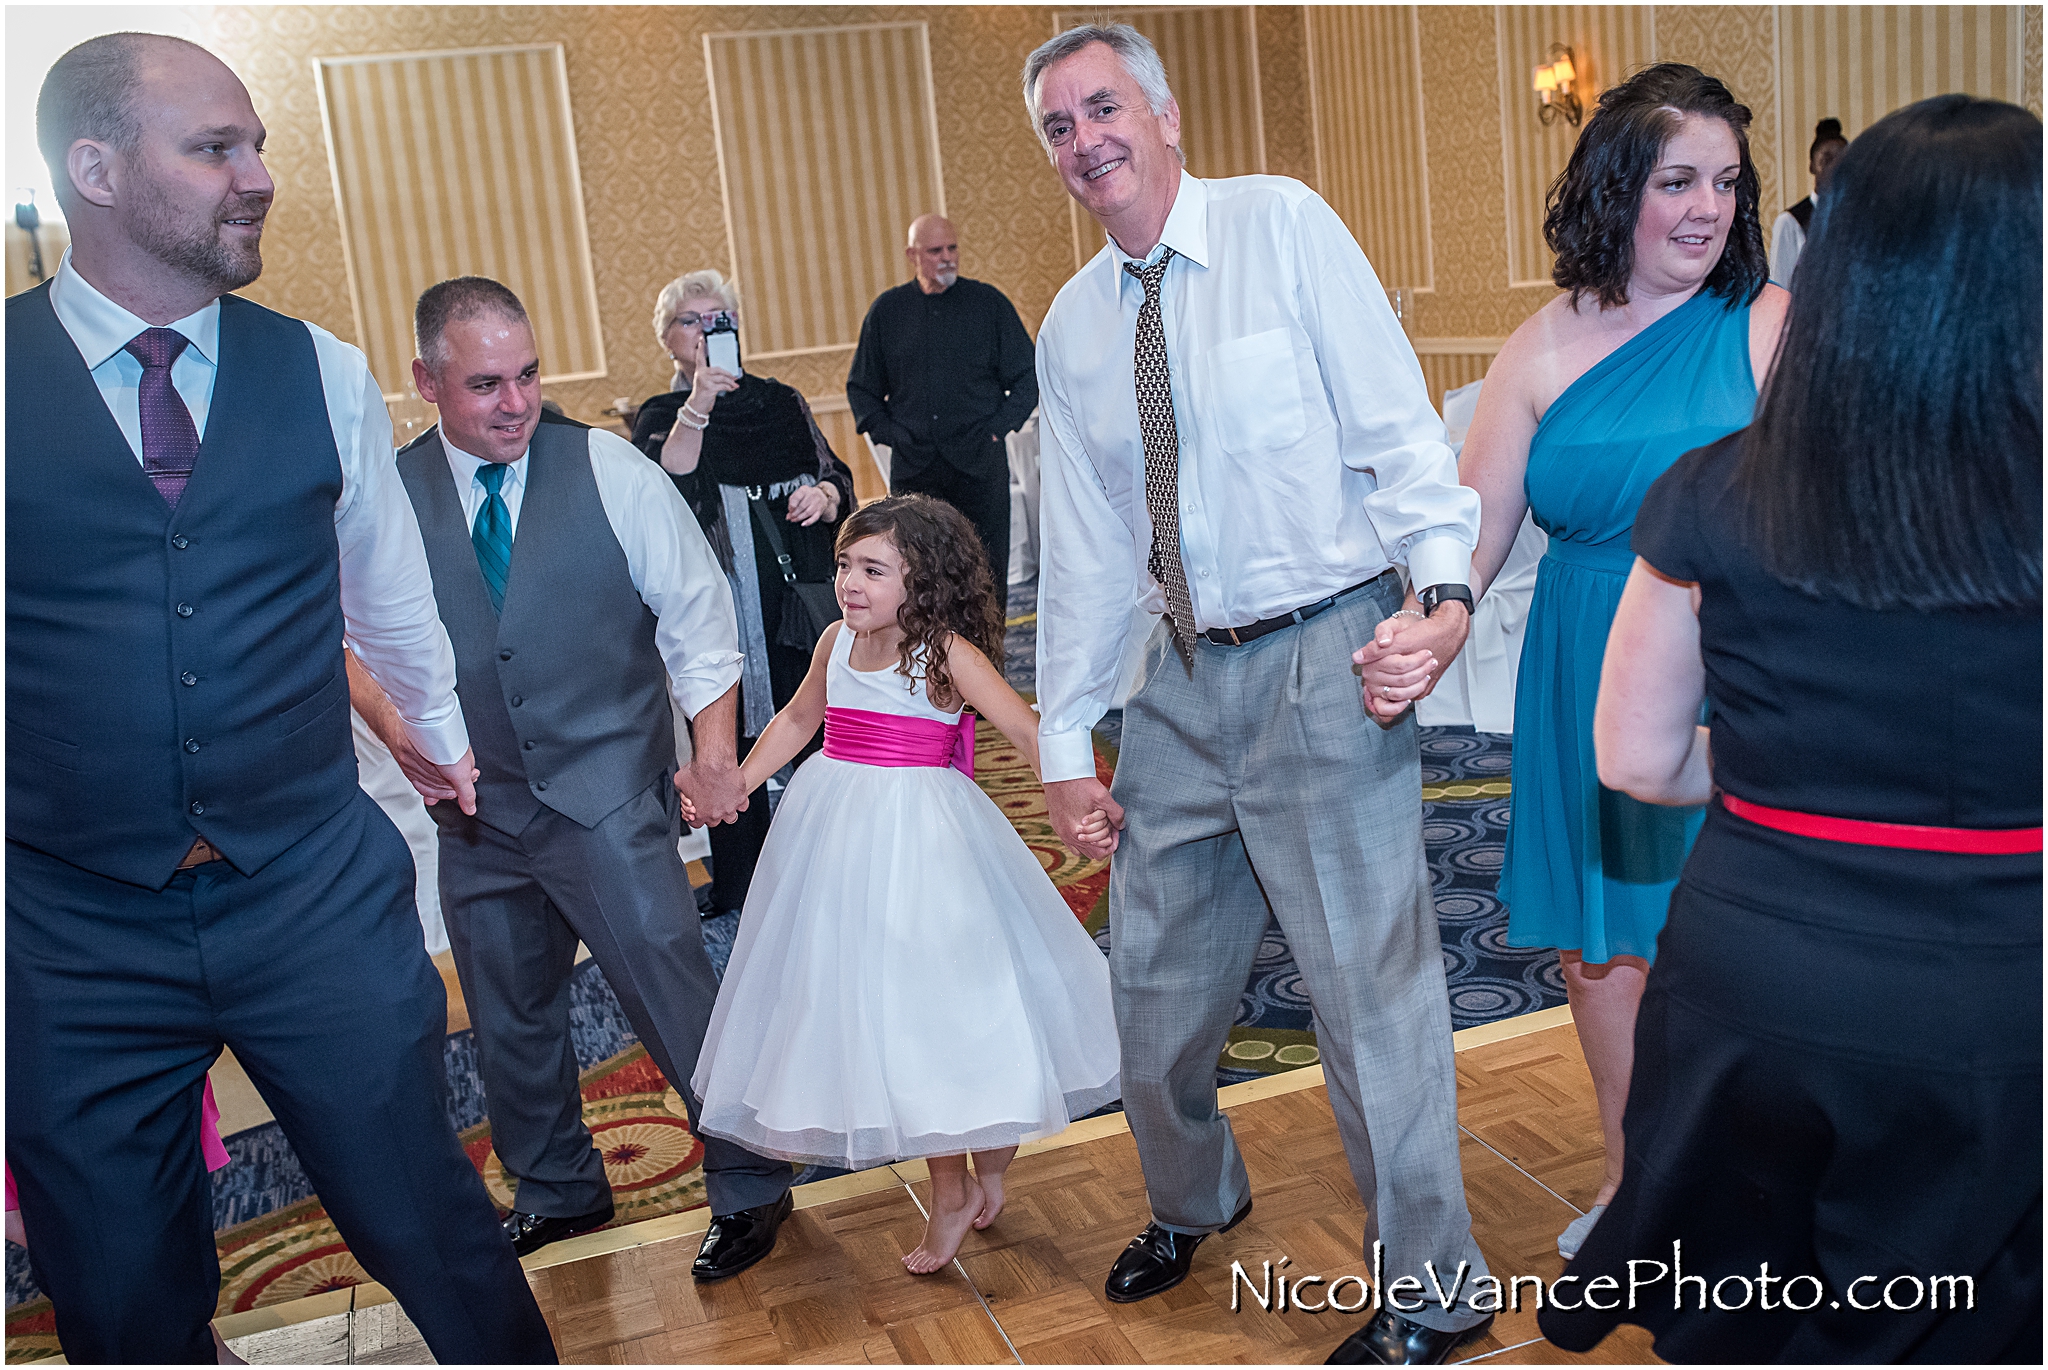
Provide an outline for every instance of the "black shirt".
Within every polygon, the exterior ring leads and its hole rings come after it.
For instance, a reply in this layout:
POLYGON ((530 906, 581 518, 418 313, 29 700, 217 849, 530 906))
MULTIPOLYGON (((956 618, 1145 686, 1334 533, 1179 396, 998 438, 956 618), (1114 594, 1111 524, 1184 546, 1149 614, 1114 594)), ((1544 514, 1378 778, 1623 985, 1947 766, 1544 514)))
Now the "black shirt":
POLYGON ((1743 435, 1739 432, 1680 458, 1648 491, 1635 518, 1632 549, 1658 572, 1700 586, 1699 632, 1710 718, 1714 781, 1740 799, 1801 812, 1897 824, 1974 828, 2038 827, 2042 811, 2042 619, 2039 611, 1875 611, 1809 596, 1772 578, 1748 543, 1748 525, 1733 478, 1743 435))
POLYGON ((962 277, 942 293, 927 296, 915 279, 878 296, 865 318, 847 384, 849 402, 859 428, 892 449, 892 465, 903 471, 923 470, 938 456, 968 473, 1008 469, 1000 437, 1023 426, 1038 402, 1033 345, 1010 301, 993 286, 962 277))

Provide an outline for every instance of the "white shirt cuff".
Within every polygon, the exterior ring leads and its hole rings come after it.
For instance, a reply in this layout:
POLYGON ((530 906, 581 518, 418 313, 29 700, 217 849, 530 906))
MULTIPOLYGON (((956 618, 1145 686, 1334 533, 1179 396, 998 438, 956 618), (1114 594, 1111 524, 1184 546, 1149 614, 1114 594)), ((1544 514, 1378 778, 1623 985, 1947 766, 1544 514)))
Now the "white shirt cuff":
POLYGON ((1040 760, 1044 782, 1049 783, 1082 778, 1093 778, 1097 773, 1090 729, 1081 729, 1054 734, 1040 733, 1040 760))
POLYGON ((690 662, 685 670, 670 676, 671 695, 688 718, 694 719, 701 709, 717 701, 741 678, 744 656, 735 650, 700 654, 690 662))
POLYGON ((1445 533, 1421 538, 1409 546, 1407 558, 1411 584, 1417 592, 1438 584, 1470 584, 1471 549, 1454 535, 1445 533))
POLYGON ((457 709, 448 719, 438 724, 425 727, 406 722, 414 744, 426 759, 440 765, 453 764, 471 747, 465 722, 457 709))

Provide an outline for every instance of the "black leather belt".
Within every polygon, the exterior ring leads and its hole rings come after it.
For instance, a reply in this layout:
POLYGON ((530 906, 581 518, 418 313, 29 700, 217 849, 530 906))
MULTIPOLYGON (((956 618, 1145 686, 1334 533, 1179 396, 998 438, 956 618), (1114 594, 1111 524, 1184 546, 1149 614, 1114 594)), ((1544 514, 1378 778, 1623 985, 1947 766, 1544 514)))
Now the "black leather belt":
POLYGON ((1368 587, 1389 576, 1398 576, 1398 571, 1391 567, 1379 576, 1285 614, 1265 619, 1240 627, 1208 630, 1202 635, 1218 646, 1241 646, 1277 631, 1310 620, 1336 605, 1339 600, 1368 587))

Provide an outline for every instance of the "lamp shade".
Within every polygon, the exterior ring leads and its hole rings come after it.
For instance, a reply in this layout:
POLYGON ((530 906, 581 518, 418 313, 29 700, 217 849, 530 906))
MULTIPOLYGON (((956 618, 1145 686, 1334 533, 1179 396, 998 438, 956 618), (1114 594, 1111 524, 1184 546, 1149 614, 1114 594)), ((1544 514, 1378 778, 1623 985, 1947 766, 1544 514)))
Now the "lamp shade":
POLYGON ((1575 81, 1575 72, 1570 54, 1566 53, 1553 64, 1553 70, 1556 87, 1568 87, 1575 81))
POLYGON ((1535 67, 1533 75, 1534 89, 1541 94, 1554 90, 1556 86, 1556 79, 1554 68, 1549 64, 1542 64, 1535 67))

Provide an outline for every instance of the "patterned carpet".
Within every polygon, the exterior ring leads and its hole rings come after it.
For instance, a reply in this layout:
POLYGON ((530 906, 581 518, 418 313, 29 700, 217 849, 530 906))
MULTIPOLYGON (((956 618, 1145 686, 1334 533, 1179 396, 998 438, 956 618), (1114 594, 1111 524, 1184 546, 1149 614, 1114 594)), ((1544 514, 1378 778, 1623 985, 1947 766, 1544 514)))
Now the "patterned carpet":
MULTIPOLYGON (((1509 738, 1464 730, 1423 729, 1423 827, 1456 1028, 1470 1027, 1562 1004, 1565 998, 1555 952, 1507 948, 1504 910, 1494 893, 1508 821, 1509 738)), ((603 1151, 624 1223, 702 1204, 701 1148, 683 1121, 679 1101, 647 1059, 595 962, 584 962, 572 981, 571 1037, 582 1069, 586 1118, 603 1151)), ((223 1274, 221 1313, 261 1306, 365 1279, 334 1232, 280 1129, 273 1122, 226 1138, 232 1163, 214 1176, 215 1217, 223 1274)), ((1278 923, 1270 923, 1217 1072, 1220 1085, 1314 1064, 1318 1060, 1307 997, 1278 923)), ((1017 828, 1089 931, 1107 951, 1107 864, 1076 858, 1053 838, 1039 790, 1020 754, 985 723, 978 741, 977 779, 1017 828)), ((452 1033, 446 1044, 449 1119, 501 1206, 513 1199, 490 1148, 472 1032, 452 1033)), ((56 1354, 53 1322, 19 1248, 7 1248, 7 1360, 39 1359, 56 1354)), ((1014 589, 1005 674, 1028 696, 1035 676, 1034 587, 1014 589)), ((704 922, 705 947, 721 977, 738 927, 737 913, 704 922)), ((1097 730, 1098 767, 1105 780, 1113 771, 1122 717, 1114 711, 1097 730)), ((815 1168, 799 1172, 799 1182, 837 1173, 815 1168)))

